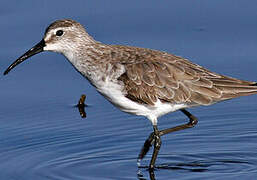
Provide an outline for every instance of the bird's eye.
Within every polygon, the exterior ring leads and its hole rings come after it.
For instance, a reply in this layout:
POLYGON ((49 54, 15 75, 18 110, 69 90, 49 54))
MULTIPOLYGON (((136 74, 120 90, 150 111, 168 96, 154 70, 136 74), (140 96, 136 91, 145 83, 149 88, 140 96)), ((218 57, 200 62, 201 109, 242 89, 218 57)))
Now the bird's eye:
POLYGON ((64 30, 59 30, 57 31, 56 32, 56 36, 62 36, 64 32, 62 31, 64 30))

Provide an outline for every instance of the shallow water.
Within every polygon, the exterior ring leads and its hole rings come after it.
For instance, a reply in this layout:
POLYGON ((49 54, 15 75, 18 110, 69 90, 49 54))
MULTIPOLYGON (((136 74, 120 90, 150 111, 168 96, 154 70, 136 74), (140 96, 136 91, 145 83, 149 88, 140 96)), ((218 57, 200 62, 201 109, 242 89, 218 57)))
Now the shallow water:
MULTIPOLYGON (((6 76, 0 76, 1 91, 0 100, 0 179, 43 179, 82 179, 161 179, 254 179, 257 175, 257 129, 256 124, 257 108, 257 96, 244 97, 216 104, 210 107, 201 107, 188 110, 199 119, 198 125, 194 128, 174 133, 163 137, 163 144, 157 162, 157 170, 150 176, 146 168, 151 158, 150 152, 141 163, 141 169, 137 165, 137 156, 145 140, 152 130, 151 124, 147 119, 130 115, 119 111, 97 93, 94 89, 61 55, 47 52, 35 56, 17 67, 6 76), (81 118, 76 105, 81 94, 87 94, 86 118, 81 118)), ((1 33, 5 36, 1 36, 0 71, 4 71, 10 63, 41 39, 45 28, 53 20, 66 17, 76 19, 87 27, 88 32, 100 41, 111 44, 122 44, 145 47, 167 51, 185 57, 214 71, 238 78, 249 80, 256 80, 257 14, 255 1, 224 1, 220 2, 210 1, 183 1, 179 0, 161 4, 154 1, 130 1, 126 2, 116 1, 109 2, 95 1, 76 1, 77 3, 48 4, 46 0, 39 3, 29 1, 12 4, 11 2, 0 2, 1 33)), ((159 119, 159 129, 166 128, 182 124, 188 121, 182 113, 176 112, 165 116, 159 119)))

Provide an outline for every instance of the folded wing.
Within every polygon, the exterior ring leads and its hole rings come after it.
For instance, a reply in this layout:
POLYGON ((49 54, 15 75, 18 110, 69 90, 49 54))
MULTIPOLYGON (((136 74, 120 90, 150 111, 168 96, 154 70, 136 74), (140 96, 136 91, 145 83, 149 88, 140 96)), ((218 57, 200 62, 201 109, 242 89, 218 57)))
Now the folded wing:
POLYGON ((118 79, 124 83, 124 90, 126 94, 126 97, 138 102, 153 105, 158 99, 164 102, 177 103, 185 103, 192 106, 201 105, 209 105, 219 101, 247 95, 256 94, 257 92, 257 87, 255 82, 244 81, 214 73, 198 65, 194 64, 187 60, 180 57, 165 53, 155 51, 154 55, 144 59, 142 56, 139 61, 132 61, 129 63, 124 63, 126 72, 118 79))

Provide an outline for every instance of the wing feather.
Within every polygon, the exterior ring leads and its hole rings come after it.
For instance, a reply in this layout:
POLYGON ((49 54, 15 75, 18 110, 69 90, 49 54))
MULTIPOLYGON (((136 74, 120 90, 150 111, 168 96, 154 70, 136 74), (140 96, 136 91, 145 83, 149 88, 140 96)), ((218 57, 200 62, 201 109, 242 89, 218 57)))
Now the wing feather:
MULTIPOLYGON (((244 81, 214 73, 200 66, 180 57, 169 54, 163 52, 146 49, 142 49, 143 53, 146 56, 140 56, 141 53, 137 52, 137 56, 130 55, 126 55, 127 61, 121 61, 125 68, 125 73, 120 76, 119 80, 123 82, 124 86, 124 92, 128 98, 132 99, 137 102, 152 105, 158 100, 173 103, 182 103, 190 105, 188 106, 205 105, 212 104, 221 100, 231 99, 235 97, 248 95, 257 93, 257 87, 255 82, 244 81)), ((141 48, 137 48, 129 47, 132 49, 128 52, 133 54, 135 50, 139 52, 141 48)))

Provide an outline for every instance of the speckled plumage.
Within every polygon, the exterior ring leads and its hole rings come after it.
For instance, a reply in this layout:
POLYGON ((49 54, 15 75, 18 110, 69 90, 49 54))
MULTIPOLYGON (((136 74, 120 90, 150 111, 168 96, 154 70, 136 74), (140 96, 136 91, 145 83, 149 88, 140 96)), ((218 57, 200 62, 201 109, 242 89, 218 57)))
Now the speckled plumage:
POLYGON ((210 105, 216 102, 233 98, 257 93, 257 89, 255 82, 244 81, 215 73, 208 70, 183 58, 164 52, 144 48, 116 45, 106 45, 94 40, 85 30, 83 26, 74 20, 65 19, 53 22, 46 30, 44 39, 45 43, 44 50, 55 51, 63 54, 73 64, 75 68, 93 84, 101 94, 102 94, 111 102, 122 110, 127 112, 147 116, 155 125, 157 122, 157 118, 164 113, 154 113, 154 110, 161 107, 156 106, 157 101, 175 107, 170 107, 165 113, 174 111, 182 108, 203 105, 210 105), (55 35, 60 28, 64 33, 60 38, 55 35), (132 107, 126 108, 125 101, 131 101, 132 107), (140 113, 135 111, 146 111, 148 108, 147 112, 140 113), (139 108, 138 110, 130 109, 134 107, 139 108), (112 98, 119 98, 123 100, 115 99, 112 98), (174 106, 179 105, 178 108, 174 106))
MULTIPOLYGON (((143 48, 115 45, 106 45, 94 40, 90 37, 79 23, 71 20, 62 20, 52 23, 46 32, 46 36, 50 32, 59 28, 64 28, 68 29, 67 33, 66 40, 73 41, 71 45, 76 44, 75 46, 68 46, 67 51, 62 47, 60 51, 68 58, 78 71, 82 73, 103 95, 122 110, 132 113, 139 114, 134 111, 127 111, 123 106, 124 100, 119 102, 113 100, 116 94, 105 93, 103 88, 107 83, 116 84, 116 88, 125 96, 127 101, 134 101, 139 105, 144 106, 151 110, 146 113, 150 113, 153 109, 158 108, 155 104, 159 101, 173 105, 181 105, 181 108, 202 105, 209 105, 219 101, 257 93, 256 83, 252 82, 244 81, 214 73, 183 58, 164 52, 143 48)), ((159 116, 158 112, 151 120, 154 124, 159 116)), ((47 47, 46 45, 45 50, 56 50, 47 47)), ((170 108, 170 112, 178 109, 176 108, 170 108)), ((149 118, 149 114, 141 113, 149 118)))
POLYGON ((8 68, 3 74, 7 74, 11 69, 31 56, 43 51, 53 51, 63 54, 82 75, 89 80, 92 85, 113 104, 123 111, 137 115, 141 115, 146 117, 153 123, 154 131, 146 141, 138 159, 142 159, 148 151, 150 146, 154 143, 154 151, 149 168, 153 169, 161 143, 160 136, 172 132, 192 127, 197 124, 197 119, 184 108, 203 105, 210 105, 217 102, 241 96, 251 95, 257 93, 257 87, 255 82, 245 81, 218 74, 210 71, 181 57, 176 56, 165 52, 143 48, 115 45, 106 45, 94 40, 78 22, 71 20, 65 19, 56 21, 47 28, 43 40, 41 41, 13 63, 8 68), (157 127, 157 118, 163 115, 180 109, 190 120, 190 123, 159 131, 157 127))

